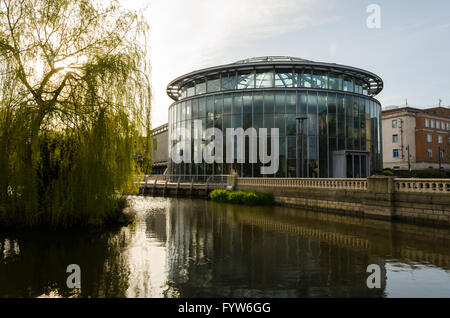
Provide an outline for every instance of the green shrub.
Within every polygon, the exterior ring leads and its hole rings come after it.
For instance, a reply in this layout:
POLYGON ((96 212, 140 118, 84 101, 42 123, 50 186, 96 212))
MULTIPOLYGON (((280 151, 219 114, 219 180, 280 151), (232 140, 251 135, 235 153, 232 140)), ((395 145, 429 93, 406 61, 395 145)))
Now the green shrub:
POLYGON ((210 193, 210 199, 214 201, 221 202, 226 202, 228 201, 228 197, 229 191, 225 190, 223 190, 217 189, 219 190, 215 190, 210 193))
POLYGON ((272 193, 261 193, 255 192, 237 191, 215 190, 210 193, 210 200, 218 202, 226 202, 235 204, 256 205, 274 205, 274 200, 272 193))

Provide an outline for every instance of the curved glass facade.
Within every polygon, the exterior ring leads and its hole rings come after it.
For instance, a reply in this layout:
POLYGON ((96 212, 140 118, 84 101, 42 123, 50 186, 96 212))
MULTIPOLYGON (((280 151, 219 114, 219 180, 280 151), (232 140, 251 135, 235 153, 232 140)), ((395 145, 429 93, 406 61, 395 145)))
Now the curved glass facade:
POLYGON ((310 69, 305 70, 299 69, 279 69, 277 70, 263 70, 223 72, 219 75, 207 76, 203 78, 199 78, 183 85, 178 92, 179 97, 184 98, 213 92, 245 89, 262 88, 312 88, 351 92, 368 96, 370 92, 370 84, 362 80, 341 74, 324 71, 314 71, 310 69))
MULTIPOLYGON (((188 81, 178 88, 180 92, 178 99, 169 109, 169 136, 178 129, 187 129, 194 137, 194 121, 200 120, 203 132, 209 128, 217 128, 223 131, 223 163, 169 162, 169 175, 197 177, 229 174, 233 168, 241 177, 283 177, 324 178, 341 177, 356 178, 365 177, 382 168, 381 141, 381 104, 367 94, 371 93, 370 83, 364 82, 358 77, 326 71, 279 69, 271 65, 269 69, 242 70, 208 75, 188 81), (279 128, 279 167, 276 173, 269 175, 261 175, 261 163, 250 163, 248 142, 245 149, 245 162, 226 163, 226 136, 225 132, 227 128, 242 128, 246 130, 252 128, 267 128, 270 134, 271 128, 279 128)), ((200 144, 193 142, 189 145, 193 154, 199 146, 203 150, 208 143, 203 137, 200 144)), ((172 158, 172 150, 179 139, 170 138, 169 149, 172 158)))

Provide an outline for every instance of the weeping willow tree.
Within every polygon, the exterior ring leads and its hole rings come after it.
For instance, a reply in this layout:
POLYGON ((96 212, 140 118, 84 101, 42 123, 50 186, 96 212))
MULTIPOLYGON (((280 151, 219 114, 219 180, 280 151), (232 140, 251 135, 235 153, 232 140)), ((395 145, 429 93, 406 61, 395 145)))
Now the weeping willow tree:
POLYGON ((146 52, 148 27, 141 12, 126 10, 115 1, 67 0, 0 0, 0 223, 27 226, 49 226, 53 227, 98 226, 118 219, 124 206, 124 197, 120 194, 134 192, 133 178, 142 168, 135 163, 136 152, 143 156, 143 162, 150 166, 151 138, 144 138, 150 135, 150 102, 149 65, 146 52))

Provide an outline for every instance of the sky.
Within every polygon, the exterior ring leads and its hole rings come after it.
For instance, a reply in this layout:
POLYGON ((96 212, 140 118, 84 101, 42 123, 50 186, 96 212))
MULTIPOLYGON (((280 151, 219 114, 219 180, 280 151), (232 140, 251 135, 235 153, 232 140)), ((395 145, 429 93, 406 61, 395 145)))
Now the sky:
POLYGON ((153 98, 152 103, 153 128, 167 122, 168 108, 173 101, 166 95, 166 86, 172 79, 189 72, 207 67, 230 63, 250 57, 273 55, 292 56, 320 62, 327 62, 348 65, 368 70, 380 76, 384 81, 384 90, 376 97, 384 107, 392 105, 405 105, 407 99, 409 106, 422 108, 436 106, 442 98, 442 105, 450 105, 450 57, 450 0, 410 1, 388 0, 239 0, 123 0, 125 6, 147 7, 145 14, 150 26, 149 48, 152 67, 153 98), (366 22, 371 13, 366 10, 370 4, 376 4, 380 7, 381 28, 369 28, 366 22))

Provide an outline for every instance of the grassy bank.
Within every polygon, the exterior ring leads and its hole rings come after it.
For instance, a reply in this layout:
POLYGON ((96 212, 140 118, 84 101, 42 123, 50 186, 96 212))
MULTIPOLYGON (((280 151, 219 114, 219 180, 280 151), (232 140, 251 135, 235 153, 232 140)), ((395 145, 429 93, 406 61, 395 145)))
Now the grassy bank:
POLYGON ((210 194, 210 198, 212 201, 229 203, 249 205, 273 205, 274 201, 273 194, 269 193, 249 192, 243 191, 214 190, 210 194))

